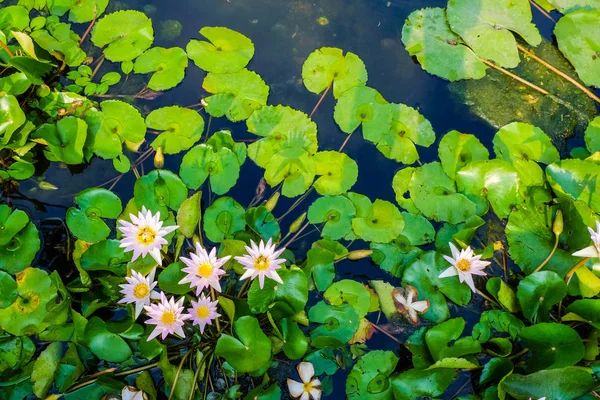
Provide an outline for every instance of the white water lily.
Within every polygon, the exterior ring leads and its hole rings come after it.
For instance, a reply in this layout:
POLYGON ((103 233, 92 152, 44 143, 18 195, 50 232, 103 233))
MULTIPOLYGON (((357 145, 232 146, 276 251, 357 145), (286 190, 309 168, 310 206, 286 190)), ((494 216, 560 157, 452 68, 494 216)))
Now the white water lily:
POLYGON ((596 231, 589 227, 588 228, 589 233, 590 231, 590 236, 593 244, 583 249, 573 253, 573 256, 581 257, 600 258, 600 222, 596 220, 596 231))
POLYGON ((125 296, 117 303, 135 303, 135 318, 137 319, 144 307, 150 305, 152 299, 159 299, 160 295, 153 290, 157 283, 154 280, 155 272, 156 268, 153 268, 147 277, 136 271, 132 271, 131 276, 125 278, 128 283, 119 285, 123 289, 119 292, 125 296))
POLYGON ((418 313, 424 313, 429 309, 430 305, 429 300, 418 300, 418 292, 416 288, 408 284, 406 287, 394 288, 392 294, 397 310, 402 314, 408 316, 410 321, 415 325, 418 321, 418 313))
POLYGON ((118 228, 124 235, 120 242, 120 247, 125 248, 125 252, 133 251, 132 261, 135 261, 140 256, 144 257, 149 253, 154 259, 158 265, 162 265, 162 260, 160 252, 161 246, 168 244, 164 236, 177 229, 177 225, 173 226, 163 227, 163 223, 160 219, 160 211, 154 215, 143 206, 137 216, 130 214, 131 223, 122 219, 117 222, 121 224, 118 228))
POLYGON ((449 243, 452 253, 452 257, 444 255, 442 256, 453 265, 440 274, 439 278, 449 277, 458 275, 460 282, 466 282, 473 292, 477 292, 476 291, 472 275, 477 275, 484 276, 487 274, 482 270, 491 263, 487 261, 481 261, 481 255, 474 255, 474 252, 469 245, 465 250, 459 250, 451 243, 449 243))
POLYGON ((201 295, 197 302, 192 300, 191 303, 193 308, 188 308, 188 312, 191 316, 191 320, 193 325, 199 325, 200 332, 203 333, 206 325, 212 325, 212 321, 221 316, 217 311, 218 300, 213 301, 208 297, 201 295))
POLYGON ((292 397, 302 400, 320 400, 322 392, 320 379, 316 378, 313 378, 315 371, 312 363, 306 362, 302 362, 297 365, 298 373, 302 382, 298 382, 288 378, 287 381, 288 389, 292 397))
POLYGON ((147 394, 133 386, 125 386, 122 390, 121 396, 122 400, 148 400, 148 398, 147 394))
POLYGON ((286 260, 277 258, 285 251, 285 248, 277 249, 270 238, 266 244, 261 240, 258 246, 251 240, 251 246, 245 246, 247 254, 243 256, 236 256, 235 259, 245 267, 245 273, 240 277, 240 281, 249 278, 253 281, 258 275, 259 281, 259 285, 262 290, 265 277, 272 279, 281 284, 284 283, 276 272, 286 260))
POLYGON ((167 299, 163 291, 160 294, 160 303, 144 307, 148 314, 151 318, 145 324, 156 325, 153 331, 149 336, 147 340, 149 341, 160 335, 163 340, 170 334, 175 334, 181 337, 185 337, 183 329, 184 321, 192 317, 188 314, 183 314, 184 309, 183 305, 184 297, 180 298, 176 303, 173 296, 169 299, 167 299))
POLYGON ((196 253, 190 253, 190 258, 180 257, 180 260, 186 264, 186 267, 181 270, 188 274, 178 284, 190 283, 191 287, 196 287, 196 296, 199 296, 203 289, 210 286, 221 293, 221 287, 219 282, 220 276, 226 273, 222 267, 232 256, 226 256, 222 258, 217 258, 216 253, 216 248, 213 248, 209 254, 199 243, 196 243, 196 253))

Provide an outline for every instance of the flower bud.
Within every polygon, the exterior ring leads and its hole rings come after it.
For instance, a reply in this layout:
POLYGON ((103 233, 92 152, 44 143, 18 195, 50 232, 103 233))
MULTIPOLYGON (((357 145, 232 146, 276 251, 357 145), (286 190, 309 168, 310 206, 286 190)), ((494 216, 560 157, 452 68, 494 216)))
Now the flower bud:
POLYGON ((266 203, 265 206, 269 211, 272 211, 276 206, 280 197, 280 192, 278 191, 276 191, 266 203))
POLYGON ((154 158, 154 164, 155 168, 160 169, 162 169, 164 166, 164 156, 163 151, 161 146, 160 145, 156 151, 154 158))
POLYGON ((352 251, 348 254, 347 258, 351 260, 357 260, 371 256, 373 253, 373 251, 364 249, 365 250, 356 250, 352 251))
POLYGON ((290 233, 294 233, 299 230, 305 219, 307 214, 305 211, 304 213, 297 218, 290 226, 290 230, 289 231, 290 233))
POLYGON ((562 212, 560 209, 557 212, 554 220, 552 230, 553 228, 553 233, 557 236, 558 236, 563 232, 564 224, 562 212))

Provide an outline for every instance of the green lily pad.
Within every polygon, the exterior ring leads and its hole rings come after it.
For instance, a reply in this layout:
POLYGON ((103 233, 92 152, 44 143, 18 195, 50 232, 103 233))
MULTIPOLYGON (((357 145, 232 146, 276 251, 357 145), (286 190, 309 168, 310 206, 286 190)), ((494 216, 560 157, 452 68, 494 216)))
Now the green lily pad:
POLYGON ((508 375, 512 372, 514 368, 513 363, 509 359, 500 357, 496 357, 489 360, 483 367, 481 376, 479 382, 480 384, 493 383, 497 383, 501 381, 504 377, 508 375))
POLYGON ((420 214, 420 211, 416 207, 413 201, 410 197, 405 197, 405 193, 409 192, 409 187, 415 168, 411 167, 406 167, 399 170, 394 176, 392 183, 392 188, 395 193, 395 197, 398 204, 409 212, 416 214, 420 214))
POLYGON ((337 99, 346 91, 351 88, 356 87, 365 86, 368 78, 367 70, 363 62, 355 53, 347 52, 344 57, 342 49, 337 48, 323 47, 312 52, 307 58, 303 64, 302 69, 302 77, 304 85, 310 92, 318 94, 322 92, 332 85, 334 97, 337 99))
POLYGON ((530 160, 546 164, 550 164, 560 160, 560 155, 548 136, 540 129, 530 124, 518 122, 514 122, 503 127, 496 133, 493 140, 494 146, 494 150, 497 156, 511 162, 522 160, 526 161, 530 160))
POLYGON ((530 320, 541 321, 550 321, 549 313, 552 306, 558 303, 567 295, 567 287, 565 283, 558 274, 552 271, 540 271, 528 276, 519 283, 517 292, 517 296, 524 316, 530 320))
POLYGON ((136 206, 140 211, 143 205, 154 213, 160 211, 162 219, 166 218, 168 213, 168 209, 174 210, 178 210, 181 205, 187 198, 188 190, 179 177, 170 171, 166 170, 154 170, 136 180, 134 188, 134 197, 136 206))
POLYGON ((192 147, 197 141, 201 139, 204 128, 204 121, 201 115, 196 111, 186 108, 178 106, 170 106, 160 108, 151 112, 146 118, 146 124, 148 128, 163 131, 150 145, 156 150, 161 146, 165 154, 175 154, 188 149, 192 147))
POLYGON ((405 224, 401 214, 397 208, 390 202, 378 199, 373 204, 369 213, 364 217, 357 217, 352 220, 352 229, 357 236, 366 241, 383 243, 387 243, 394 239, 401 233, 404 228, 405 224))
POLYGON ((225 193, 231 189, 237 181, 240 171, 240 167, 236 154, 228 148, 224 147, 215 152, 211 146, 205 144, 201 144, 194 147, 183 157, 179 173, 186 186, 192 189, 198 189, 208 177, 209 178, 211 188, 215 193, 220 195, 225 193))
POLYGON ((109 0, 80 0, 76 1, 70 1, 69 8, 69 21, 79 23, 83 23, 88 22, 104 13, 109 3, 109 0))
POLYGON ((7 144, 10 140, 14 132, 26 122, 26 117, 19 104, 18 100, 13 95, 4 95, 0 97, 0 122, 0 135, 2 138, 1 144, 7 144))
POLYGON ((345 197, 341 196, 326 196, 318 199, 309 207, 307 216, 310 223, 314 224, 325 223, 320 234, 324 237, 333 240, 337 240, 342 238, 352 231, 352 220, 355 216, 355 208, 352 202, 345 197))
POLYGON ((321 325, 311 331, 310 334, 313 341, 313 346, 318 347, 318 339, 326 343, 330 338, 339 341, 336 343, 347 343, 353 337, 359 326, 359 319, 357 314, 353 307, 349 305, 335 306, 329 305, 322 300, 309 309, 308 316, 310 321, 321 325))
POLYGON ((318 291, 324 291, 332 284, 335 277, 335 265, 334 267, 335 254, 329 250, 319 247, 313 247, 307 251, 307 260, 305 268, 305 271, 310 272, 314 281, 315 286, 318 291))
POLYGON ((188 59, 184 50, 178 47, 169 48, 155 47, 147 50, 136 59, 134 65, 134 73, 139 74, 154 72, 151 77, 147 85, 149 89, 160 91, 168 90, 178 85, 185 78, 185 70, 188 64, 188 59))
POLYGON ((402 41, 411 56, 416 56, 422 68, 432 74, 451 81, 466 79, 479 79, 485 76, 487 67, 471 49, 463 43, 459 36, 452 32, 446 20, 446 10, 442 8, 424 8, 411 13, 404 24, 402 31, 402 41))
POLYGON ((208 41, 191 40, 188 44, 186 48, 189 58, 193 60, 198 67, 208 72, 221 73, 233 73, 238 71, 245 67, 254 55, 254 45, 250 39, 240 33, 225 27, 205 27, 200 30, 200 34, 207 38, 208 41))
POLYGON ((571 327, 557 323, 540 323, 522 329, 519 336, 523 343, 524 347, 529 349, 532 353, 531 357, 527 359, 526 370, 530 372, 538 371, 544 369, 550 369, 561 368, 571 366, 577 363, 583 358, 584 352, 584 345, 578 333, 571 327))
POLYGON ((586 85, 591 86, 600 87, 600 56, 598 56, 598 50, 597 43, 600 36, 600 10, 580 10, 568 14, 561 18, 555 26, 554 33, 558 42, 559 49, 574 66, 580 78, 586 85))
POLYGON ((592 161, 573 159, 567 159, 548 166, 546 170, 546 176, 551 187, 558 197, 563 197, 575 201, 579 200, 597 213, 600 213, 600 164, 592 161))
POLYGON ((381 95, 378 91, 369 87, 363 86, 361 87, 355 87, 345 91, 336 104, 334 112, 334 119, 342 131, 349 134, 355 131, 361 124, 364 138, 374 143, 378 143, 389 131, 392 125, 392 107, 381 95))
MULTIPOLYGON (((17 299, 18 295, 17 289, 17 285, 14 279, 7 273, 3 271, 0 271, 0 309, 4 309, 10 306, 17 299)), ((3 370, 0 368, 0 372, 3 370)))
POLYGON ((101 241, 90 246, 82 255, 80 261, 81 268, 86 271, 109 271, 119 276, 125 276, 126 272, 126 264, 131 258, 131 254, 124 253, 119 241, 114 239, 110 239, 101 241))
POLYGON ((247 209, 245 215, 245 219, 247 226, 264 240, 273 239, 275 242, 280 235, 280 227, 277 220, 270 210, 263 206, 247 209))
POLYGON ((283 303, 288 306, 291 312, 290 316, 302 311, 308 300, 308 285, 307 278, 303 271, 293 266, 290 270, 282 268, 277 271, 281 279, 285 283, 281 284, 271 279, 266 279, 261 290, 258 280, 254 280, 251 285, 248 294, 248 305, 254 314, 263 313, 268 311, 275 314, 275 319, 282 319, 277 315, 276 304, 283 303))
POLYGON ((267 364, 271 357, 271 343, 268 337, 264 334, 260 328, 260 324, 256 318, 249 316, 245 316, 236 320, 233 325, 236 335, 239 339, 222 333, 217 342, 215 350, 215 355, 222 357, 237 371, 241 373, 254 371, 260 368, 267 364))
MULTIPOLYGON (((370 243, 370 249, 374 251, 370 258, 385 271, 396 277, 401 277, 406 267, 415 260, 420 257, 423 252, 421 249, 411 246, 409 241, 404 235, 400 235, 397 239, 389 243, 370 243)), ((405 230, 409 228, 410 222, 410 218, 406 219, 406 215, 402 214, 406 224, 405 230)))
POLYGON ((75 196, 74 201, 79 208, 72 207, 67 211, 66 220, 67 225, 72 233, 78 238, 87 242, 97 242, 106 238, 110 234, 111 230, 101 218, 108 218, 112 219, 118 217, 122 211, 122 204, 120 198, 115 194, 108 190, 101 188, 90 188, 79 193, 75 196))
POLYGON ((402 215, 405 222, 405 227, 402 232, 402 236, 406 237, 412 246, 418 246, 433 242, 435 238, 435 230, 430 222, 425 218, 419 215, 415 215, 410 213, 402 212, 402 215))
POLYGON ((216 131, 207 141, 206 144, 212 147, 214 151, 218 152, 221 148, 225 148, 229 149, 235 153, 238 159, 238 162, 240 166, 244 164, 247 154, 247 148, 245 143, 241 142, 235 142, 232 136, 230 131, 226 130, 216 131))
MULTIPOLYGON (((40 248, 40 242, 39 233, 33 222, 28 222, 23 229, 12 235, 9 241, 4 245, 0 245, 0 269, 12 274, 14 274, 22 271, 30 265, 40 248)), ((5 206, 2 206, 3 211, 5 206)))
POLYGON ((299 148, 287 148, 280 151, 273 156, 267 165, 264 176, 267 183, 272 187, 274 187, 283 182, 281 194, 287 197, 295 197, 306 192, 313 182, 316 172, 316 164, 312 156, 304 150, 299 148))
POLYGON ((547 0, 551 8, 546 11, 551 11, 555 8, 563 14, 567 14, 575 11, 583 9, 590 10, 600 10, 600 1, 596 0, 547 0))
MULTIPOLYGON (((13 5, 9 6, 3 6, 0 10, 0 31, 8 38, 10 38, 10 30, 22 31, 28 28, 30 22, 29 11, 28 9, 20 5, 13 5)), ((7 42, 7 40, 3 40, 3 42, 7 42)))
POLYGON ((25 74, 21 72, 16 72, 0 78, 0 92, 4 92, 9 95, 17 96, 22 94, 26 92, 32 84, 25 74))
POLYGON ((584 138, 586 143, 587 150, 591 153, 600 152, 600 117, 596 117, 588 126, 585 132, 584 138))
MULTIPOLYGON (((600 299, 580 299, 582 300, 577 300, 572 303, 567 307, 566 312, 574 314, 579 318, 572 318, 575 320, 584 321, 598 329, 600 328, 600 299)), ((563 316, 563 320, 568 320, 566 318, 568 314, 563 316)))
POLYGON ((248 131, 263 137, 265 137, 249 145, 248 150, 248 156, 261 167, 265 168, 275 153, 287 148, 300 148, 312 155, 317 151, 317 125, 304 113, 286 106, 278 105, 276 106, 265 106, 254 112, 246 121, 248 131))
POLYGON ((359 318, 363 318, 369 311, 370 307, 370 293, 363 284, 349 279, 347 279, 336 282, 327 289, 323 295, 329 304, 336 306, 347 304, 354 308, 359 318))
POLYGON ((298 325, 298 323, 288 318, 286 318, 281 321, 281 332, 284 338, 283 350, 285 355, 292 360, 298 359, 304 356, 308 348, 308 342, 304 333, 298 325))
POLYGON ((48 149, 44 152, 47 158, 51 161, 60 161, 69 164, 81 164, 84 158, 83 149, 86 142, 88 126, 84 120, 73 116, 68 116, 58 121, 56 125, 50 124, 43 124, 31 137, 42 139, 47 143, 48 149))
POLYGON ((208 239, 214 242, 220 242, 225 238, 245 228, 245 209, 231 197, 225 196, 218 199, 206 209, 204 217, 204 231, 208 239))
POLYGON ((122 10, 107 15, 97 21, 92 31, 91 40, 95 46, 100 47, 108 46, 103 51, 105 56, 109 61, 120 62, 133 60, 140 55, 151 46, 154 39, 154 33, 151 20, 142 12, 131 10, 122 10))
POLYGON ((79 47, 80 36, 73 32, 70 24, 59 22, 58 17, 52 16, 47 18, 45 28, 37 30, 31 33, 31 38, 42 48, 52 54, 55 52, 62 54, 67 65, 72 66, 79 66, 86 57, 86 53, 79 47))
POLYGON ((180 295, 183 295, 192 291, 190 283, 180 284, 179 283, 187 274, 181 270, 187 266, 183 262, 179 261, 168 265, 158 276, 158 284, 161 289, 169 293, 180 295))
POLYGON ((515 291, 499 277, 492 277, 487 281, 486 285, 486 289, 504 308, 513 313, 520 311, 520 306, 517 299, 515 291))
POLYGON ((387 400, 393 398, 389 377, 395 369, 398 362, 398 357, 391 351, 386 351, 378 350, 369 352, 361 357, 351 370, 346 382, 346 394, 348 399, 360 399, 387 400))
POLYGON ((539 371, 528 375, 512 374, 503 379, 500 385, 501 390, 516 398, 524 399, 529 398, 540 398, 546 396, 551 399, 574 399, 582 397, 589 393, 597 385, 590 369, 582 367, 568 367, 539 371))
POLYGON ((459 170, 473 161, 489 159, 489 152, 476 136, 470 134, 466 134, 453 130, 443 136, 439 144, 438 153, 444 172, 452 179, 456 179, 456 174, 459 170))
POLYGON ((403 400, 416 400, 423 397, 436 398, 441 396, 451 384, 457 374, 454 369, 438 369, 428 370, 410 369, 391 378, 390 380, 393 389, 394 399, 403 400))
POLYGON ((247 119, 254 111, 259 109, 266 105, 269 92, 269 88, 260 76, 254 72, 246 69, 242 69, 233 73, 223 74, 209 73, 204 80, 202 86, 205 90, 213 95, 204 99, 207 104, 204 110, 214 117, 219 117, 226 116, 230 121, 235 122, 247 119))
POLYGON ((318 193, 322 195, 333 196, 341 194, 351 189, 358 179, 358 166, 356 162, 344 153, 340 153, 335 151, 323 151, 315 154, 313 159, 316 164, 316 174, 321 176, 314 182, 314 187, 318 193))
POLYGON ((59 363, 63 353, 63 347, 61 343, 56 342, 50 344, 47 348, 43 350, 35 360, 33 369, 31 375, 31 380, 33 383, 33 391, 36 396, 40 398, 45 398, 49 390, 53 386, 55 375, 59 367, 59 363))
POLYGON ((454 358, 481 352, 481 344, 471 336, 466 336, 461 338, 463 332, 466 324, 464 318, 453 318, 429 328, 425 334, 425 341, 432 357, 434 361, 439 361, 448 358, 454 358))
POLYGON ((132 353, 131 349, 125 341, 118 335, 107 330, 105 322, 101 319, 97 317, 92 317, 88 322, 85 328, 85 341, 90 350, 100 359, 110 362, 121 362, 125 361, 131 357, 132 353))
POLYGON ((29 224, 29 218, 26 212, 19 210, 11 211, 11 207, 4 205, 0 205, 0 246, 4 246, 8 244, 14 236, 29 224))

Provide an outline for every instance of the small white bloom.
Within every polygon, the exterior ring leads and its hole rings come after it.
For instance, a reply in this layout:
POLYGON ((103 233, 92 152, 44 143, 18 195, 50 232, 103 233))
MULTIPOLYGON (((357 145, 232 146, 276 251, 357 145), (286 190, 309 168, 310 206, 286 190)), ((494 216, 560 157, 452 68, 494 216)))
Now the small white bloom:
POLYGON ((199 243, 196 243, 196 253, 190 253, 190 258, 180 257, 180 260, 184 262, 187 267, 181 270, 188 274, 178 284, 190 283, 192 287, 196 287, 196 296, 200 295, 203 289, 210 286, 221 293, 221 287, 219 281, 221 275, 226 274, 222 267, 232 256, 226 256, 222 258, 217 258, 216 253, 216 248, 213 248, 209 254, 199 243))
POLYGON ((410 321, 415 325, 418 321, 418 313, 424 313, 429 309, 430 305, 429 300, 424 300, 418 301, 418 292, 415 287, 408 285, 403 288, 394 288, 392 295, 397 309, 400 313, 409 317, 410 321))
POLYGON ((147 277, 136 271, 132 271, 131 277, 127 277, 124 279, 129 283, 118 285, 123 289, 119 292, 125 296, 117 303, 135 303, 135 318, 138 318, 144 306, 150 305, 152 299, 159 299, 160 295, 153 290, 157 283, 154 281, 155 269, 154 267, 147 277))
POLYGON ((132 261, 134 261, 140 256, 144 257, 149 253, 154 259, 158 265, 162 265, 162 260, 160 252, 161 246, 168 244, 164 236, 177 229, 177 225, 174 226, 162 227, 163 223, 160 219, 160 211, 153 216, 151 212, 142 206, 142 211, 136 216, 130 213, 130 218, 132 222, 121 220, 118 221, 122 226, 117 227, 124 235, 120 242, 120 247, 125 248, 125 252, 133 251, 132 261))
POLYGON ((130 386, 125 386, 122 390, 121 396, 122 400, 148 400, 148 396, 142 390, 138 390, 136 387, 130 386))
POLYGON ((193 308, 188 308, 188 312, 191 316, 193 325, 199 325, 200 332, 203 333, 206 325, 212 325, 212 321, 217 318, 221 316, 217 311, 218 300, 213 301, 208 297, 201 295, 197 302, 192 300, 191 303, 193 308))
POLYGON ((481 255, 474 255, 474 252, 469 245, 467 249, 459 251, 452 243, 449 243, 452 253, 452 257, 444 255, 442 256, 453 265, 440 274, 439 278, 454 276, 458 275, 460 282, 466 282, 473 292, 477 292, 476 291, 472 275, 477 275, 484 276, 487 274, 482 270, 491 263, 486 261, 481 261, 481 255))
POLYGON ((182 328, 184 321, 191 318, 191 316, 187 314, 182 314, 184 309, 183 305, 184 297, 180 298, 176 303, 173 296, 168 301, 163 291, 160 294, 160 304, 153 304, 144 307, 150 317, 150 319, 146 321, 146 324, 157 325, 149 336, 147 340, 151 340, 159 335, 164 339, 170 334, 176 334, 182 337, 186 337, 182 328))
POLYGON ((288 378, 287 381, 288 389, 292 397, 302 400, 320 400, 322 392, 320 379, 316 378, 312 379, 315 373, 313 364, 308 362, 302 362, 297 365, 298 372, 302 382, 298 382, 288 378))
POLYGON ((573 253, 573 256, 581 257, 600 258, 600 222, 596 220, 596 231, 589 227, 588 228, 590 235, 591 239, 593 243, 592 245, 583 249, 573 253))
POLYGON ((266 244, 261 240, 258 247, 252 240, 250 245, 245 247, 247 254, 243 256, 236 256, 235 258, 239 263, 243 265, 246 271, 240 278, 241 281, 249 278, 253 281, 258 275, 260 288, 262 289, 264 285, 264 280, 265 276, 283 285, 283 282, 276 271, 286 260, 282 258, 280 259, 276 258, 285 251, 285 247, 276 251, 276 246, 272 242, 270 238, 266 244))

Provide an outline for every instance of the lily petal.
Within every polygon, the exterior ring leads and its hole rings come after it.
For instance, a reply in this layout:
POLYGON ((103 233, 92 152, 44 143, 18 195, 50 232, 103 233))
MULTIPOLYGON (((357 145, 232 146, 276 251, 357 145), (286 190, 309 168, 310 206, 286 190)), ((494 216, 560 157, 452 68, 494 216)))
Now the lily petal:
POLYGON ((315 371, 312 363, 308 362, 302 362, 298 364, 297 368, 299 375, 301 379, 304 383, 310 382, 315 373, 315 371))
POLYGON ((292 397, 296 398, 300 397, 303 393, 304 391, 304 387, 303 383, 298 382, 288 378, 287 381, 288 389, 292 397))
POLYGON ((442 278, 454 276, 458 275, 458 271, 457 270, 453 265, 442 272, 438 277, 438 278, 442 278))
POLYGON ((592 245, 585 248, 574 253, 573 252, 573 256, 579 257, 583 257, 600 258, 600 255, 598 251, 595 246, 592 245))

